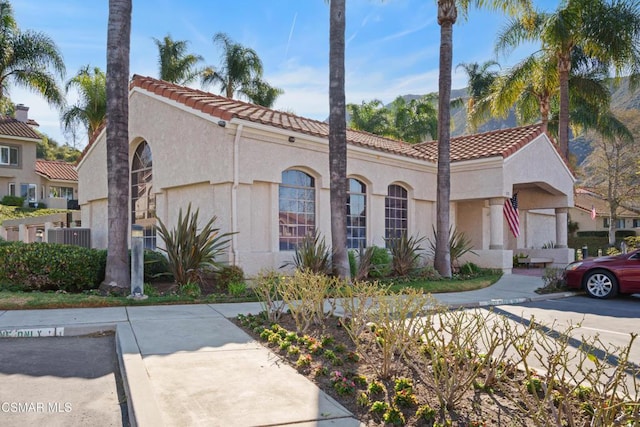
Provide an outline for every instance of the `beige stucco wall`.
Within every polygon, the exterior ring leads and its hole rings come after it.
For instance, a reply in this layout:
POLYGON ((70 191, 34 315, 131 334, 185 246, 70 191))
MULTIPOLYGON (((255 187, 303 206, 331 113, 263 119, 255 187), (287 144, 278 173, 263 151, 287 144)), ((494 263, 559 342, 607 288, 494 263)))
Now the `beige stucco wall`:
POLYGON ((35 140, 23 138, 1 138, 0 145, 20 148, 19 149, 18 167, 12 166, 0 165, 0 198, 8 194, 9 183, 16 183, 16 195, 20 196, 20 184, 34 184, 38 185, 37 192, 37 199, 40 200, 40 178, 35 172, 36 150, 37 143, 35 140))

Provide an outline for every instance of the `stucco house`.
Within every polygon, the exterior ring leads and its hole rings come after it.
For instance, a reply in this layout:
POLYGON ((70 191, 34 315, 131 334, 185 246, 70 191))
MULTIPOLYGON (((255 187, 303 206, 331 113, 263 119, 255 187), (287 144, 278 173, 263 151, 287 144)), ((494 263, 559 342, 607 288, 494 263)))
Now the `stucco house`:
POLYGON ((43 204, 50 208, 67 209, 68 200, 78 200, 78 178, 74 165, 68 163, 36 159, 37 144, 42 138, 35 130, 37 123, 28 118, 28 107, 20 104, 16 106, 16 117, 0 117, 0 199, 6 195, 23 197, 26 203, 33 204, 43 204))
MULTIPOLYGON (((135 75, 130 84, 129 115, 131 186, 130 209, 132 222, 145 226, 146 248, 161 246, 154 230, 156 216, 171 227, 175 224, 180 208, 199 208, 202 220, 216 214, 222 231, 237 231, 231 243, 228 261, 242 267, 249 276, 263 269, 276 268, 291 259, 293 247, 305 234, 316 231, 328 238, 330 231, 328 124, 150 78, 135 75)), ((456 138, 451 140, 451 224, 471 239, 476 255, 468 254, 467 259, 479 265, 511 271, 513 253, 543 251, 559 267, 573 260, 573 250, 567 248, 567 212, 574 202, 574 177, 552 142, 539 124, 456 138), (516 194, 518 199, 519 236, 514 237, 506 222, 502 207, 516 194), (541 249, 552 240, 556 249, 541 249)), ((365 245, 385 246, 385 237, 401 231, 431 239, 436 217, 437 142, 412 145, 363 132, 348 130, 348 242, 350 249, 365 245)), ((105 248, 108 239, 107 204, 106 134, 104 128, 94 136, 77 165, 82 225, 91 229, 91 240, 94 247, 105 248)))
MULTIPOLYGON (((575 188, 575 202, 574 206, 570 211, 570 219, 577 223, 578 231, 608 231, 611 219, 609 203, 605 197, 595 192, 585 188, 575 188)), ((640 212, 628 207, 620 206, 617 211, 617 216, 615 226, 615 230, 622 230, 633 231, 637 235, 640 230, 640 212)))

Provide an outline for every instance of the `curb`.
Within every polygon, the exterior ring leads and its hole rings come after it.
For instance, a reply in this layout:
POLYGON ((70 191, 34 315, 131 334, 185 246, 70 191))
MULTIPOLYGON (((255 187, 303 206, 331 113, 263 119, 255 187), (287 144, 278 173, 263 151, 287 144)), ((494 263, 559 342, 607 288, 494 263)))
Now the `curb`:
POLYGON ((581 292, 563 292, 561 293, 545 294, 537 296, 507 299, 494 299, 469 303, 451 304, 445 305, 451 309, 466 308, 475 308, 488 307, 500 305, 510 305, 531 302, 535 302, 560 299, 581 295, 581 292))

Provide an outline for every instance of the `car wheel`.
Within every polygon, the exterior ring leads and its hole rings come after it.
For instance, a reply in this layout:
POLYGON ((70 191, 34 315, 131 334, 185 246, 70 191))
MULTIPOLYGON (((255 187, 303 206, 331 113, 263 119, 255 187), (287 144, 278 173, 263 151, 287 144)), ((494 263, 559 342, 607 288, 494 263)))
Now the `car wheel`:
POLYGON ((597 270, 595 271, 589 272, 585 278, 585 282, 584 287, 588 295, 593 298, 604 299, 610 298, 616 296, 618 292, 617 280, 613 274, 607 271, 601 270, 597 270))

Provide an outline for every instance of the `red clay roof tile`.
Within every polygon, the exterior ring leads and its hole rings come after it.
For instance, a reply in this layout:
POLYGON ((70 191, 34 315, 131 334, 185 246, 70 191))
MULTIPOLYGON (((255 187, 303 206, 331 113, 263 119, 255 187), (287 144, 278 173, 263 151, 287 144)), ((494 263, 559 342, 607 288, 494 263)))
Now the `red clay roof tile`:
POLYGON ((60 161, 50 161, 39 159, 36 160, 35 169, 36 173, 43 175, 52 180, 61 180, 78 182, 78 177, 77 172, 73 164, 60 161))
POLYGON ((20 121, 12 117, 0 116, 0 136, 20 137, 25 138, 36 139, 40 140, 42 137, 37 133, 26 123, 20 121))

